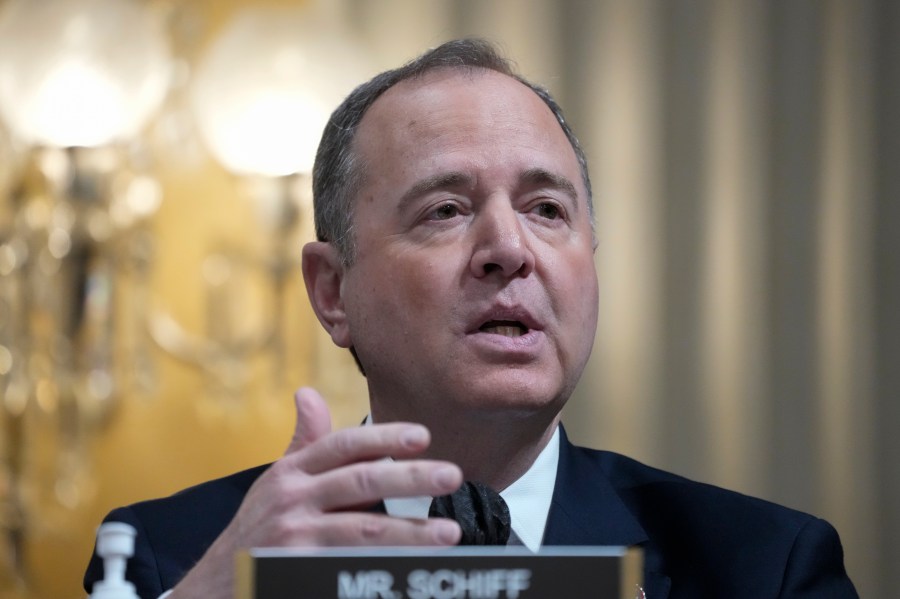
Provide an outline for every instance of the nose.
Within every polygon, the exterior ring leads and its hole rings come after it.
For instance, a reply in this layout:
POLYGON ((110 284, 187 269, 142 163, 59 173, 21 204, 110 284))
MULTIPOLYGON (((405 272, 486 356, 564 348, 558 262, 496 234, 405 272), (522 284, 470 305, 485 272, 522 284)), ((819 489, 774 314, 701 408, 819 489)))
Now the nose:
POLYGON ((496 274, 504 278, 527 277, 532 273, 535 267, 535 258, 518 212, 506 201, 498 201, 483 208, 476 216, 474 225, 475 243, 470 265, 473 276, 481 278, 496 274))

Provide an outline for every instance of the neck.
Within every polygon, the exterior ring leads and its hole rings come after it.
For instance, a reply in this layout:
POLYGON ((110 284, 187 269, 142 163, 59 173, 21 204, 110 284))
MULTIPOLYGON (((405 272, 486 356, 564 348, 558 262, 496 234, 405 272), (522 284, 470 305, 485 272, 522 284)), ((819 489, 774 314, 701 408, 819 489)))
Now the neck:
POLYGON ((400 420, 420 422, 429 428, 432 438, 431 445, 422 457, 451 461, 462 469, 465 479, 481 482, 500 492, 517 480, 529 469, 551 438, 558 424, 559 416, 555 409, 551 414, 533 413, 525 415, 506 412, 489 414, 481 412, 469 415, 454 415, 440 414, 433 418, 421 415, 392 415, 372 405, 374 422, 386 422, 400 420))

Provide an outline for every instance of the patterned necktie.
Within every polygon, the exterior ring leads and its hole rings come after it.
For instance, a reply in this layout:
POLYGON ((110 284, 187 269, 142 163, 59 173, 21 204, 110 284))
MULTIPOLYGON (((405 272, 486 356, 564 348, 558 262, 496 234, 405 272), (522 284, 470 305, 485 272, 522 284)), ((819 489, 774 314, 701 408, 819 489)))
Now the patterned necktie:
POLYGON ((462 530, 460 545, 507 545, 510 536, 511 526, 509 509, 502 497, 497 493, 481 483, 473 482, 465 482, 460 489, 452 494, 433 498, 428 517, 441 517, 453 519, 459 523, 462 530))

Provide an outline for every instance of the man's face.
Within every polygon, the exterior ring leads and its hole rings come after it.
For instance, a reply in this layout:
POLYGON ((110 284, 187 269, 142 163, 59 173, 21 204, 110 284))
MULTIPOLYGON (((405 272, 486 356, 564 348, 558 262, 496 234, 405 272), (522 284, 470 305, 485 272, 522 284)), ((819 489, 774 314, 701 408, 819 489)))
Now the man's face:
POLYGON ((375 418, 432 421, 440 414, 503 415, 558 412, 574 387, 589 356, 596 327, 598 292, 593 260, 593 237, 586 196, 575 153, 550 110, 530 89, 511 78, 491 71, 461 72, 447 69, 395 85, 373 104, 359 126, 355 148, 364 170, 363 184, 355 200, 353 222, 357 253, 342 282, 341 296, 346 314, 346 336, 340 343, 354 346, 367 374, 375 418))

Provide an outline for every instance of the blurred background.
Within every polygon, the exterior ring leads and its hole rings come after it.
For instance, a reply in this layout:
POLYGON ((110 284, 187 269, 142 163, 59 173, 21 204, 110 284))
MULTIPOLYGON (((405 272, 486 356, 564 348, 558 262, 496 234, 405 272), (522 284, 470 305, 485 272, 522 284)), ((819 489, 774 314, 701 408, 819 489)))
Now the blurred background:
POLYGON ((291 393, 299 385, 316 385, 329 398, 338 427, 357 424, 366 411, 364 383, 347 355, 331 346, 311 315, 297 268, 300 244, 311 238, 309 168, 324 118, 353 85, 450 38, 480 34, 498 42, 528 77, 549 87, 564 107, 590 158, 597 211, 601 314, 594 354, 564 419, 575 441, 624 453, 674 472, 815 513, 834 523, 843 538, 848 569, 863 597, 889 597, 900 587, 900 206, 900 4, 889 0, 306 0, 0 0, 0 598, 83 598, 80 582, 96 526, 109 509, 278 458, 294 427, 291 393))

